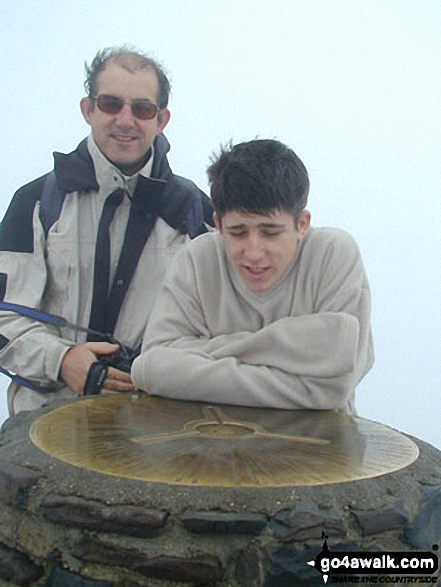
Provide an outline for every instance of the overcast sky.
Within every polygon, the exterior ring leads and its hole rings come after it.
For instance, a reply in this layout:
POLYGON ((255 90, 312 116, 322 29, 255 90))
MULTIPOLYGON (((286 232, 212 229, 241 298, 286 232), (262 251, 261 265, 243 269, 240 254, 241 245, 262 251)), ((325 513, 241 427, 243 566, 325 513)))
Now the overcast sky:
MULTIPOLYGON (((70 152, 89 130, 78 109, 83 94, 84 64, 102 47, 127 43, 149 52, 163 63, 172 80, 171 120, 165 132, 172 145, 170 160, 175 172, 188 177, 207 190, 206 169, 211 153, 230 140, 238 142, 255 138, 278 138, 294 149, 308 168, 311 181, 310 208, 315 226, 338 226, 350 231, 359 243, 372 289, 376 365, 357 390, 358 415, 387 424, 441 447, 440 407, 441 355, 440 333, 441 265, 440 252, 441 120, 441 2, 437 0, 159 0, 112 2, 101 0, 0 0, 0 27, 2 50, 0 69, 4 140, 0 155, 1 178, 0 211, 2 216, 15 189, 52 168, 52 151, 70 152)), ((6 399, 0 399, 0 421, 6 417, 6 399)), ((6 398, 5 379, 0 381, 0 393, 6 398)))

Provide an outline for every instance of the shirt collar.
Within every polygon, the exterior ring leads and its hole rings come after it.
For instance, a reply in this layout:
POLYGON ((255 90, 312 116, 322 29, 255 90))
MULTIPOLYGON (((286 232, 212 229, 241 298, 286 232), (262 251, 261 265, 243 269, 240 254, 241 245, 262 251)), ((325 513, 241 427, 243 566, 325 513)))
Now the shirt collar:
POLYGON ((132 176, 124 176, 119 169, 107 159, 99 148, 91 133, 87 140, 88 149, 94 163, 96 178, 100 187, 100 191, 108 192, 114 190, 117 183, 117 187, 121 187, 128 190, 130 194, 133 194, 137 183, 138 175, 149 178, 151 174, 155 152, 152 144, 152 152, 151 156, 143 168, 138 172, 132 176))

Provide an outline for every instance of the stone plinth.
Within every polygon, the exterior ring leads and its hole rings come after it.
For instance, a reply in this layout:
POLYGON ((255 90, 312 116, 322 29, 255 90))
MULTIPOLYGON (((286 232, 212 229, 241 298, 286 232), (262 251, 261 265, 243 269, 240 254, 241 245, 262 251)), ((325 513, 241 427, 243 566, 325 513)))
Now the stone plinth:
MULTIPOLYGON (((216 585, 220 587, 286 587, 323 585, 322 575, 305 563, 319 555, 323 545, 322 532, 326 533, 330 549, 337 551, 431 551, 441 543, 441 452, 417 439, 411 439, 419 448, 419 457, 403 468, 375 476, 359 474, 357 479, 328 483, 318 477, 307 484, 288 483, 286 475, 276 476, 280 484, 271 487, 269 476, 254 474, 230 476, 231 482, 216 480, 210 467, 210 483, 191 482, 187 479, 200 479, 201 475, 174 475, 169 483, 136 478, 132 463, 127 463, 124 474, 106 474, 88 442, 92 423, 86 412, 82 419, 85 428, 63 426, 57 430, 48 415, 54 412, 52 407, 29 413, 23 413, 5 423, 0 439, 0 586, 59 587, 161 587, 184 585, 216 585), (60 451, 65 437, 78 447, 67 456, 60 451), (55 456, 40 450, 53 432, 55 456), (257 483, 248 481, 253 475, 257 483)), ((186 441, 197 442, 200 430, 219 439, 228 427, 242 425, 238 435, 275 434, 268 422, 274 418, 274 410, 268 418, 262 410, 249 412, 260 424, 245 424, 245 419, 225 418, 222 431, 213 428, 211 420, 192 420, 183 432, 186 441)), ((128 457, 122 444, 112 444, 111 435, 98 446, 104 460, 107 451, 114 451, 116 460, 124 465, 128 457)), ((157 447, 163 433, 148 431, 140 437, 138 420, 135 449, 144 452, 146 445, 157 447)), ((314 433, 310 442, 302 429, 302 435, 294 438, 319 454, 326 445, 326 434, 314 433)), ((132 429, 134 420, 121 410, 117 426, 109 421, 109 431, 132 429)), ((135 453, 140 460, 139 469, 159 474, 150 461, 141 462, 143 453, 135 453)), ((361 435, 354 448, 360 459, 368 448, 361 435)), ((267 459, 281 466, 288 461, 275 451, 267 459)), ((263 467, 264 457, 260 450, 255 467, 263 467)), ((363 420, 353 419, 354 425, 364 431, 363 420)), ((178 454, 183 446, 176 444, 171 452, 178 454)), ((86 405, 87 399, 65 405, 86 405)), ((185 445, 187 464, 191 445, 185 445)), ((230 471, 232 464, 225 461, 225 471, 230 471)), ((289 421, 289 412, 283 412, 284 421, 289 421)), ((110 406, 109 402, 100 404, 100 408, 110 406)), ((165 471, 170 463, 164 460, 165 471)), ((142 420, 140 411, 135 419, 142 420)))

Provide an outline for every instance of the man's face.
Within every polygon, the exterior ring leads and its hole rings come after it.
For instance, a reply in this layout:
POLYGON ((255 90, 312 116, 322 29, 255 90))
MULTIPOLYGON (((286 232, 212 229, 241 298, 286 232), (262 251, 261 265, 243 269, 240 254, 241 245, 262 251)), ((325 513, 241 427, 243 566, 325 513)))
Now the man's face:
POLYGON ((103 94, 115 95, 124 99, 125 103, 121 111, 115 114, 109 114, 101 111, 96 104, 91 104, 89 98, 84 98, 81 102, 81 110, 86 121, 91 126, 93 138, 104 155, 118 167, 134 166, 143 159, 156 137, 165 127, 170 117, 169 111, 165 109, 161 110, 161 123, 156 116, 150 120, 143 120, 135 117, 131 110, 130 102, 135 99, 145 99, 157 104, 158 79, 153 69, 147 69, 131 72, 111 61, 99 75, 98 80, 98 95, 103 94))
POLYGON ((310 214, 306 211, 302 212, 296 229, 293 216, 287 212, 279 211, 266 215, 253 214, 239 211, 230 211, 223 214, 221 221, 215 213, 215 223, 222 236, 227 256, 249 289, 258 292, 264 292, 273 286, 282 276, 288 268, 295 256, 300 241, 304 236, 310 222, 310 214))

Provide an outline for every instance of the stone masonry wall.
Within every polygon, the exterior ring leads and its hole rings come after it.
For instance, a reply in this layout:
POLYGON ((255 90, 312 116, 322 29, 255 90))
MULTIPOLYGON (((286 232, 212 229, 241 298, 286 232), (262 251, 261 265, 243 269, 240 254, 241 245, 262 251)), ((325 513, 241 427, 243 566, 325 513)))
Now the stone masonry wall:
POLYGON ((441 452, 416 439, 421 455, 413 464, 398 472, 366 480, 315 487, 238 489, 170 486, 128 480, 83 470, 53 459, 32 445, 27 434, 33 417, 25 413, 6 423, 0 438, 0 587, 155 587, 205 585, 253 587, 287 587, 323 585, 322 575, 305 563, 318 555, 323 545, 322 532, 327 533, 330 550, 339 551, 435 551, 441 544, 441 452))

